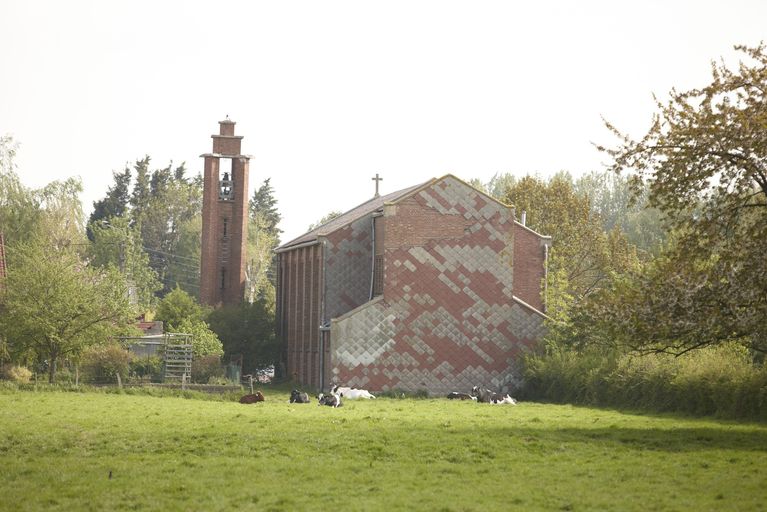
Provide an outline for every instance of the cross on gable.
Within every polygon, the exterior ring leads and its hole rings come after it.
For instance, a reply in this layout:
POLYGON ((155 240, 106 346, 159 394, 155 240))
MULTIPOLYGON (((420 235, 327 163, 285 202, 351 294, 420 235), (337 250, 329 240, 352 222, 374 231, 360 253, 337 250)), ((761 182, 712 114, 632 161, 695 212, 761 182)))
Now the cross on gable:
POLYGON ((375 196, 373 197, 379 197, 379 182, 383 180, 383 178, 379 177, 379 173, 376 173, 375 177, 371 179, 376 182, 375 183, 375 196))

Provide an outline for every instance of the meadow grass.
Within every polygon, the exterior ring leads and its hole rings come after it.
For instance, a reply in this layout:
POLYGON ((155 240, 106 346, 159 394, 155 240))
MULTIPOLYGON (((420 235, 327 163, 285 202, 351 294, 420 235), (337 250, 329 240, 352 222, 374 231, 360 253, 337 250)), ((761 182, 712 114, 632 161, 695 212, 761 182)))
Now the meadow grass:
POLYGON ((233 402, 121 394, 36 392, 1 389, 0 394, 0 511, 62 510, 538 510, 765 510, 767 491, 767 425, 674 417, 628 414, 610 410, 523 402, 514 407, 435 399, 386 399, 350 402, 337 409, 308 404, 288 404, 288 392, 265 390, 267 402, 248 406, 233 402))

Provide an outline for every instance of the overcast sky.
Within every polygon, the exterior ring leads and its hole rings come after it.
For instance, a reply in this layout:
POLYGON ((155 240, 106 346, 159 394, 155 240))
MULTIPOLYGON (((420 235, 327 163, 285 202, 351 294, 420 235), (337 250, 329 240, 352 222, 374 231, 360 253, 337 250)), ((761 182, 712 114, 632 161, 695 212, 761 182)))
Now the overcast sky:
POLYGON ((193 174, 202 171, 201 154, 211 151, 211 137, 226 114, 237 123, 237 134, 244 136, 242 153, 251 154, 250 190, 270 176, 283 218, 283 242, 297 236, 330 210, 346 210, 372 197, 376 172, 383 176, 382 194, 448 173, 486 181, 499 172, 551 174, 564 169, 576 175, 602 168, 604 159, 590 143, 613 141, 601 122, 602 116, 637 136, 648 127, 653 109, 652 92, 664 97, 671 87, 691 88, 708 82, 711 59, 733 59, 735 44, 755 45, 767 38, 767 1, 594 1, 480 2, 422 1, 349 2, 73 1, 0 0, 0 134, 11 134, 21 145, 16 164, 24 182, 32 187, 79 174, 84 183, 83 202, 87 213, 112 182, 112 172, 148 153, 156 167, 185 162, 193 174))

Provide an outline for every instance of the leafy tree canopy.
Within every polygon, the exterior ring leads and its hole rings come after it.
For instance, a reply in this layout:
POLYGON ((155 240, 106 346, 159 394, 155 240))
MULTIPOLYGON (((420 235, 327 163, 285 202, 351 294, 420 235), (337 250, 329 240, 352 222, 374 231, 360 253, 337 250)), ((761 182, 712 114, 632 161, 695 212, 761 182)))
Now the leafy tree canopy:
POLYGON ((607 127, 620 138, 620 144, 613 148, 599 147, 613 158, 612 169, 616 172, 629 172, 636 194, 648 186, 648 203, 665 213, 674 230, 674 244, 650 273, 627 285, 625 292, 614 297, 618 309, 630 303, 636 315, 619 324, 623 337, 631 336, 646 349, 679 353, 729 339, 739 339, 759 350, 767 350, 767 266, 767 120, 767 53, 763 45, 756 48, 736 47, 745 58, 734 70, 723 63, 713 63, 711 83, 704 87, 687 91, 672 90, 666 102, 657 101, 657 109, 649 131, 638 140, 623 134, 608 122, 607 127))
POLYGON ((273 298, 269 300, 258 300, 253 303, 243 303, 238 305, 224 306, 213 311, 209 317, 211 329, 217 333, 223 343, 226 360, 242 357, 243 373, 254 373, 258 368, 262 368, 276 363, 279 357, 279 345, 276 340, 274 325, 275 318, 273 298))
POLYGON ((180 327, 184 321, 199 322, 204 322, 207 313, 205 309, 197 303, 195 299, 181 288, 177 287, 165 296, 160 302, 155 316, 156 320, 163 320, 165 330, 179 332, 180 327))
POLYGON ((0 330, 6 337, 9 350, 17 361, 36 357, 47 362, 50 382, 54 381, 57 363, 63 358, 77 358, 86 347, 106 341, 111 337, 127 330, 135 314, 128 301, 126 281, 114 268, 100 269, 89 267, 71 247, 53 248, 48 240, 38 238, 31 241, 17 244, 9 252, 9 272, 4 284, 4 307, 0 317, 0 330))

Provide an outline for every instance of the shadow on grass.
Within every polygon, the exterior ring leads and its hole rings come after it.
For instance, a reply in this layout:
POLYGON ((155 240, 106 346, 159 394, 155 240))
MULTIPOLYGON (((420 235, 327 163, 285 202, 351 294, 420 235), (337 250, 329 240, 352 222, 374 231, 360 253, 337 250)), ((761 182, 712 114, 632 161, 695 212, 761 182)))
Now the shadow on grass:
POLYGON ((497 430, 499 435, 507 435, 530 444, 572 444, 595 445, 608 449, 623 447, 632 449, 674 452, 689 452, 709 450, 744 450, 760 452, 767 452, 767 430, 732 430, 702 427, 696 428, 646 429, 611 426, 596 428, 566 428, 558 429, 532 428, 526 427, 505 427, 497 430))

